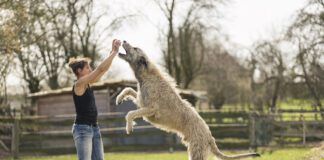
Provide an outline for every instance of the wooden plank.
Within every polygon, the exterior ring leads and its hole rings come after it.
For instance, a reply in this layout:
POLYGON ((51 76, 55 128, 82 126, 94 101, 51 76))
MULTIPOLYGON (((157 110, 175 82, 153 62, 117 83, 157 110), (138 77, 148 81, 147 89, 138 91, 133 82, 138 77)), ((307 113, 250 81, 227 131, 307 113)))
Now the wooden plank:
POLYGON ((39 104, 55 103, 59 102, 60 101, 68 102, 69 101, 73 102, 73 98, 72 94, 61 94, 63 95, 58 95, 46 97, 43 97, 37 100, 39 104))
POLYGON ((1 123, 13 123, 14 122, 14 118, 10 116, 0 116, 1 123))
MULTIPOLYGON (((71 130, 62 130, 60 131, 46 131, 30 132, 22 132, 23 137, 24 136, 29 135, 49 135, 53 136, 58 135, 64 135, 69 134, 69 135, 71 134, 71 130)), ((100 129, 103 133, 107 132, 124 131, 125 129, 125 127, 116 127, 112 128, 104 128, 100 129)), ((141 130, 145 129, 154 128, 153 126, 134 126, 134 130, 141 130)))
MULTIPOLYGON (((136 126, 135 128, 134 126, 134 130, 131 135, 126 134, 125 127, 108 128, 104 128, 100 129, 103 137, 105 136, 110 138, 119 137, 119 138, 126 137, 143 136, 148 135, 146 136, 153 135, 161 135, 168 134, 151 126, 136 126)), ((25 144, 30 142, 31 141, 37 141, 49 139, 71 139, 72 135, 72 134, 71 130, 63 130, 61 131, 52 131, 32 132, 24 132, 23 131, 21 139, 25 144)))
MULTIPOLYGON (((51 119, 68 118, 73 118, 71 119, 75 118, 75 114, 63 114, 59 115, 49 115, 33 116, 26 116, 22 117, 22 120, 28 120, 26 119, 32 120, 47 119, 51 119)), ((100 113, 98 114, 98 118, 111 118, 122 117, 126 116, 126 113, 122 112, 111 112, 109 113, 100 113)))
POLYGON ((324 112, 316 111, 312 110, 308 110, 296 109, 280 109, 279 108, 278 113, 318 113, 319 114, 324 113, 324 112))
POLYGON ((0 140, 0 146, 7 152, 11 151, 9 149, 1 139, 0 140))
MULTIPOLYGON (((296 132, 292 133, 274 133, 273 135, 277 137, 299 137, 301 138, 305 135, 301 132, 302 133, 297 133, 296 132)), ((324 137, 324 134, 322 133, 309 133, 307 132, 305 136, 308 137, 324 137)))
POLYGON ((234 123, 236 124, 230 123, 227 124, 225 123, 221 124, 208 124, 209 127, 248 127, 248 124, 240 123, 234 123))
MULTIPOLYGON (((282 126, 297 125, 301 125, 304 123, 301 121, 274 121, 273 124, 275 125, 282 126)), ((324 125, 324 121, 305 121, 305 124, 308 125, 324 125)))
POLYGON ((2 134, 0 137, 0 140, 11 140, 12 138, 12 136, 8 135, 3 136, 2 134))
POLYGON ((11 128, 12 126, 12 124, 10 123, 0 123, 0 128, 11 128))
POLYGON ((246 118, 247 118, 249 114, 245 112, 199 112, 199 116, 200 115, 203 117, 222 117, 237 118, 241 117, 246 118))
POLYGON ((40 105, 38 107, 38 115, 52 115, 69 114, 74 114, 75 112, 74 104, 72 103, 55 103, 49 104, 50 103, 46 104, 40 105))
MULTIPOLYGON (((26 132, 28 131, 22 132, 23 137, 24 136, 29 135, 46 135, 50 136, 61 135, 69 135, 71 134, 71 130, 57 130, 55 131, 46 131, 30 132, 26 132)), ((104 128, 102 128, 100 129, 102 133, 107 133, 119 131, 125 131, 125 126, 121 126, 123 127, 104 128)), ((214 126, 210 128, 217 127, 222 127, 225 129, 223 129, 224 131, 234 129, 234 130, 247 131, 246 126, 244 125, 240 125, 241 128, 230 126, 214 126), (223 127, 227 127, 227 129, 226 128, 223 127)), ((134 126, 134 131, 136 130, 141 131, 139 130, 153 129, 157 129, 153 126, 151 125, 148 125, 144 126, 134 126)), ((220 131, 223 131, 221 130, 217 129, 220 131)))

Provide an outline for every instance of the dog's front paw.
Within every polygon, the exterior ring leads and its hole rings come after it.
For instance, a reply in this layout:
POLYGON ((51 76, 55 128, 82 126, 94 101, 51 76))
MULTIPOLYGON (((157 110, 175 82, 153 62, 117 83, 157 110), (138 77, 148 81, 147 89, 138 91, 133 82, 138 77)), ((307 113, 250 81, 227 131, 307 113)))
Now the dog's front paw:
POLYGON ((126 126, 126 133, 129 134, 132 132, 133 132, 133 126, 132 122, 128 122, 126 126))
POLYGON ((124 98, 122 95, 118 95, 116 99, 116 105, 120 105, 123 101, 123 97, 124 98))

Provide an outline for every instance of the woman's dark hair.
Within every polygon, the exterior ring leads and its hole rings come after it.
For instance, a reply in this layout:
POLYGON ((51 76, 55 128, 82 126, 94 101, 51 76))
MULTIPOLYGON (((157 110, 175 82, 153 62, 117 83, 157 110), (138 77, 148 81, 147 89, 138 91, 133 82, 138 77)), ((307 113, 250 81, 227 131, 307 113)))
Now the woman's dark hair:
POLYGON ((89 64, 91 60, 88 58, 70 58, 69 61, 69 66, 72 70, 75 75, 77 76, 78 74, 78 69, 81 69, 82 70, 85 66, 89 64))

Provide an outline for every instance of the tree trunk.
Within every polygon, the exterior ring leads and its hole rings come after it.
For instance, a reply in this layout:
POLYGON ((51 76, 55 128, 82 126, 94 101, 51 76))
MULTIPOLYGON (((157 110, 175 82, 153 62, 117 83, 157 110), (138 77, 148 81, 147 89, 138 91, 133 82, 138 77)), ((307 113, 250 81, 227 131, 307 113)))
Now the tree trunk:
POLYGON ((281 79, 277 78, 275 83, 273 95, 271 100, 271 104, 270 108, 272 113, 274 113, 276 109, 276 104, 278 97, 280 86, 280 80, 281 79))
MULTIPOLYGON (((312 84, 311 80, 306 70, 304 62, 304 53, 299 53, 299 56, 298 57, 300 61, 300 65, 301 64, 304 77, 306 85, 308 88, 314 100, 315 111, 316 110, 318 110, 315 108, 319 107, 320 111, 323 112, 324 112, 324 108, 323 110, 319 95, 316 90, 312 84)), ((321 113, 321 117, 324 118, 324 113, 321 113)))
POLYGON ((50 88, 53 89, 58 89, 60 87, 58 81, 58 75, 54 75, 50 77, 49 78, 49 82, 48 83, 50 88))

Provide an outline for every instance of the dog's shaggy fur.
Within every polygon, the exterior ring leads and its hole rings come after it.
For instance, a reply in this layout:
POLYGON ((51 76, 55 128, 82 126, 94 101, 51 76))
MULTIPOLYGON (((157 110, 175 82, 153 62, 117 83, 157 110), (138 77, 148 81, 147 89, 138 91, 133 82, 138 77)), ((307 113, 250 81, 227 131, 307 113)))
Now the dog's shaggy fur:
POLYGON ((218 157, 222 159, 237 159, 241 158, 259 156, 258 154, 254 153, 244 154, 233 156, 224 155, 218 148, 208 126, 191 105, 191 104, 181 98, 177 92, 173 81, 171 83, 169 78, 161 73, 153 63, 149 61, 147 57, 141 49, 132 46, 125 41, 124 41, 123 46, 126 51, 126 54, 119 54, 119 57, 128 62, 135 74, 135 76, 138 81, 138 92, 130 88, 126 88, 117 96, 116 103, 119 104, 126 100, 132 100, 137 105, 138 109, 128 113, 126 117, 127 122, 126 127, 127 135, 132 131, 132 123, 134 119, 142 117, 147 121, 156 127, 168 132, 173 132, 178 134, 182 138, 182 142, 187 146, 190 160, 207 160, 210 151, 218 157))

